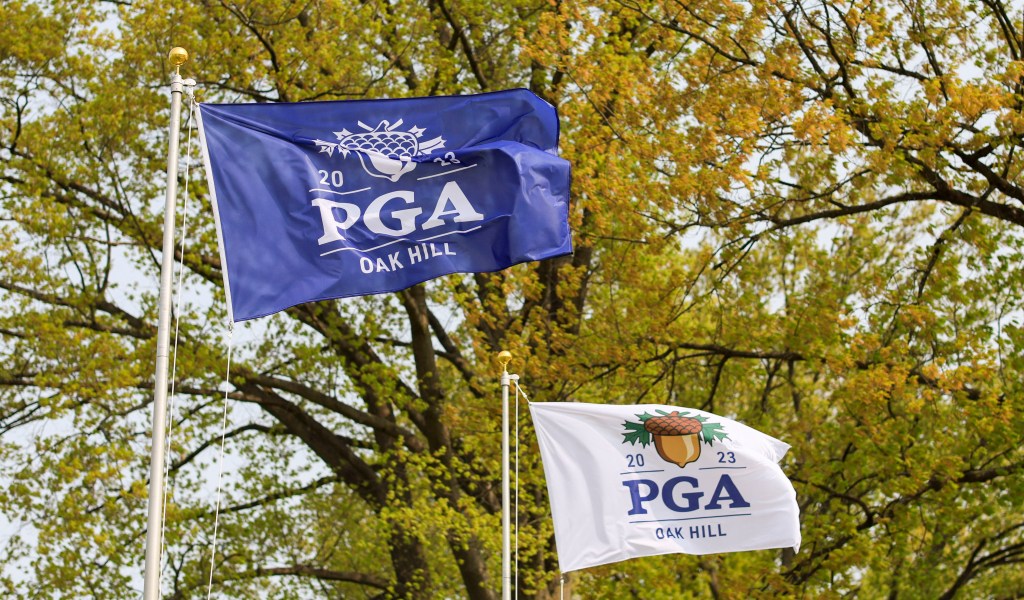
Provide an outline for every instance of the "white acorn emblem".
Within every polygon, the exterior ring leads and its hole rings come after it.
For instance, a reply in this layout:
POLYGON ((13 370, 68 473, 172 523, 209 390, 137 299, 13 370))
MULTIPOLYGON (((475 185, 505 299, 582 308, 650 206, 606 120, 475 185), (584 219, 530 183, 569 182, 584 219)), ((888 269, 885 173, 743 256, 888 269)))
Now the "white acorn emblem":
POLYGON ((335 143, 313 140, 320 150, 331 156, 336 148, 346 158, 350 150, 356 152, 364 169, 369 175, 397 182, 401 176, 415 169, 417 163, 413 161, 413 157, 426 155, 435 150, 444 147, 445 140, 441 136, 425 141, 419 140, 425 130, 414 126, 407 131, 398 130, 404 121, 400 119, 393 124, 386 120, 380 121, 376 127, 371 127, 360 121, 358 124, 364 131, 353 133, 345 129, 334 133, 339 141, 335 143))

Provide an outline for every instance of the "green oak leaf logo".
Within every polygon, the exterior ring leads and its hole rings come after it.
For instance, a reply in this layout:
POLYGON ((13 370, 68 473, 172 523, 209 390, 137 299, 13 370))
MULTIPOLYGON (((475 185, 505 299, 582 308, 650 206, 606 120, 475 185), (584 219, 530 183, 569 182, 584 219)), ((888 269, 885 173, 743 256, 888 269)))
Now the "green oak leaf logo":
POLYGON ((700 457, 701 442, 710 446, 715 442, 729 439, 721 424, 712 422, 703 415, 678 410, 670 412, 655 410, 656 416, 646 412, 636 415, 640 422, 624 421, 623 443, 638 444, 645 448, 653 442, 658 453, 661 458, 682 468, 688 463, 696 461, 700 457))

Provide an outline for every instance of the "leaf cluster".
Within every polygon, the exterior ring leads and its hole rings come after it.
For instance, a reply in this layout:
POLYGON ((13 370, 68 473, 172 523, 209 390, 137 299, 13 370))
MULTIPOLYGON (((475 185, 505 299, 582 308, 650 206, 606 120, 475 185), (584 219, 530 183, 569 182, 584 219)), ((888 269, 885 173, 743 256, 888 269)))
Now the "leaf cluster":
MULTIPOLYGON (((175 307, 176 341, 163 590, 175 598, 206 597, 211 569, 213 597, 497 598, 500 587, 500 411, 495 354, 506 348, 531 400, 682 405, 736 419, 792 445, 782 467, 798 489, 804 544, 793 551, 649 558, 569 574, 565 586, 578 597, 1016 597, 1024 591, 1024 456, 1019 437, 1024 428, 1024 223, 1021 10, 998 2, 747 2, 467 0, 154 3, 15 0, 0 8, 0 370, 0 522, 13 524, 0 547, 0 589, 5 597, 138 597, 143 542, 168 123, 168 48, 186 46, 197 100, 215 102, 305 101, 465 93, 526 86, 559 108, 562 155, 573 163, 573 255, 489 274, 452 275, 393 294, 304 305, 227 331, 216 230, 198 158, 189 101, 183 116, 178 226, 181 303, 175 307)), ((518 597, 558 598, 561 583, 543 475, 530 423, 518 418, 518 597)), ((624 424, 623 443, 649 445, 645 413, 624 424)), ((704 443, 726 439, 721 426, 704 422, 704 443)))

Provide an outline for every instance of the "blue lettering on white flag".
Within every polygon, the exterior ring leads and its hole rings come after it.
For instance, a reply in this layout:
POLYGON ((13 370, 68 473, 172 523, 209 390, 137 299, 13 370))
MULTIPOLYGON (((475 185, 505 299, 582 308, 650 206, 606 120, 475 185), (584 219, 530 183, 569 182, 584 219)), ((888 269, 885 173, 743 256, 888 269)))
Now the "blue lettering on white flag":
POLYGON ((214 198, 232 319, 239 321, 260 317, 309 301, 396 291, 445 274, 495 271, 517 264, 571 253, 568 223, 570 164, 557 156, 558 122, 554 108, 525 89, 476 95, 382 100, 265 104, 200 104, 200 126, 210 186, 214 198))

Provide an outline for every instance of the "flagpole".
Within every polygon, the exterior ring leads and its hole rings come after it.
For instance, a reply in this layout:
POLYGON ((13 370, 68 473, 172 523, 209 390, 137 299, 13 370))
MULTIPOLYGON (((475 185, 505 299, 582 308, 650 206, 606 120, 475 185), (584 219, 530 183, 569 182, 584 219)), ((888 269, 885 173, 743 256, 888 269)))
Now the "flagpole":
POLYGON ((184 85, 179 68, 188 60, 188 53, 184 48, 174 47, 168 57, 175 70, 171 78, 171 115, 169 131, 169 144, 159 303, 152 437, 144 586, 144 600, 160 600, 160 566, 162 551, 162 531, 164 488, 165 436, 167 412, 167 399, 172 275, 173 269, 175 212, 177 184, 178 156, 181 103, 184 85))
POLYGON ((507 365, 513 357, 509 351, 504 350, 498 353, 498 359, 502 367, 501 381, 502 393, 502 483, 501 487, 502 499, 502 600, 510 600, 511 594, 510 510, 509 471, 509 389, 512 378, 507 370, 507 365))

